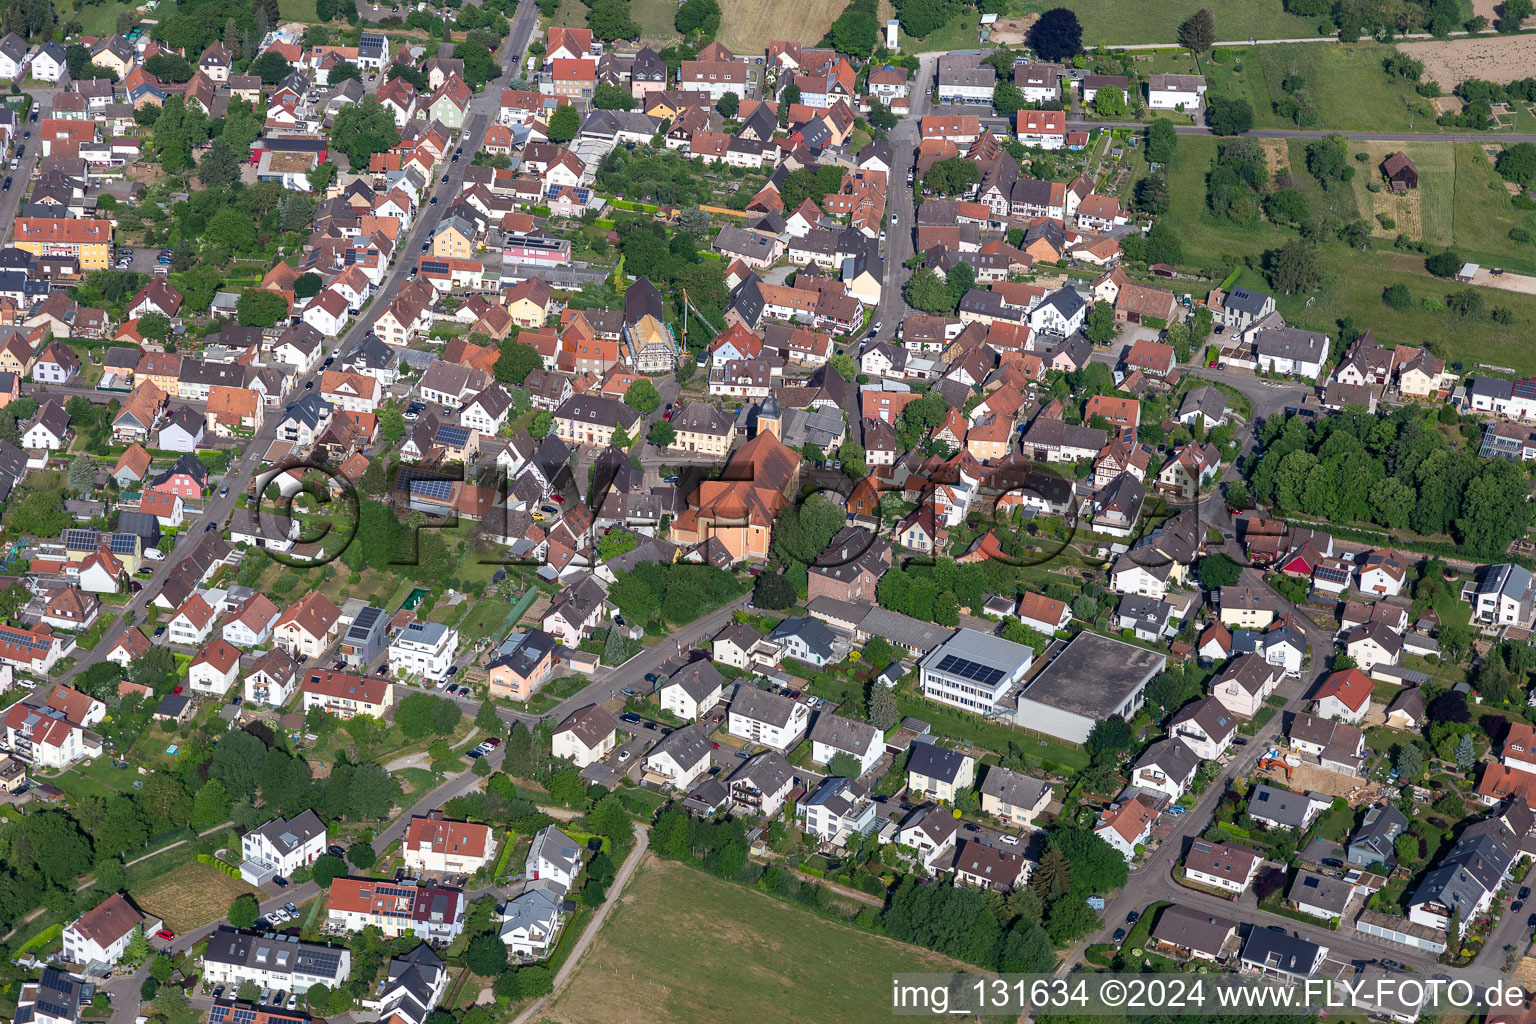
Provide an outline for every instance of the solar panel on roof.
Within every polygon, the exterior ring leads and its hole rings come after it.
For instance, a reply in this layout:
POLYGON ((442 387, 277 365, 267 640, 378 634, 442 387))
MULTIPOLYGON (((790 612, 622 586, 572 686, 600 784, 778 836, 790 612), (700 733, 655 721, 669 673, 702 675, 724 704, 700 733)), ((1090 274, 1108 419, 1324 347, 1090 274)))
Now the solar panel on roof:
POLYGON ((137 534, 112 534, 108 549, 114 554, 133 553, 136 549, 137 534))
POLYGON ((421 260, 420 265, 421 271, 427 273, 448 273, 451 268, 447 262, 438 260, 421 260))
POLYGON ((448 445, 460 446, 468 442, 470 431, 466 428, 457 426, 445 425, 439 428, 435 440, 448 445))
POLYGON ((410 483, 410 490, 413 495, 444 500, 451 498, 452 482, 447 480, 417 480, 410 483))

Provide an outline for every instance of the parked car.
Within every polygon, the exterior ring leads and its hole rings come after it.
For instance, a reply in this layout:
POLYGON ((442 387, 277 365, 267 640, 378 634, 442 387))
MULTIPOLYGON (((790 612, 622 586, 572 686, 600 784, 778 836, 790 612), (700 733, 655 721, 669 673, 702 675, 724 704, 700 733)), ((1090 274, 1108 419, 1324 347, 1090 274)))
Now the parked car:
POLYGON ((1006 845, 1015 846, 1019 844, 1019 836, 1007 833, 1001 833, 999 836, 999 841, 1006 845))
POLYGON ((156 932, 156 938, 169 942, 175 938, 175 933, 171 930, 167 928, 162 928, 156 932))
POLYGON ((619 691, 627 697, 634 697, 638 696, 637 691, 632 688, 626 687, 619 691))
POLYGON ((621 721, 627 724, 638 724, 640 720, 639 716, 632 712, 627 712, 620 716, 620 721, 621 721))

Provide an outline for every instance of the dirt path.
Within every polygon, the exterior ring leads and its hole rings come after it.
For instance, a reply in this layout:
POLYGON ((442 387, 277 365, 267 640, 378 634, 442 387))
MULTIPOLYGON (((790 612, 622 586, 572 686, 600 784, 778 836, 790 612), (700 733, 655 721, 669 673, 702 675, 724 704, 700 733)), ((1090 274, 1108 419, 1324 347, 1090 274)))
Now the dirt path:
POLYGON ((634 872, 648 849, 649 829, 639 828, 636 833, 636 843, 630 854, 622 864, 604 902, 577 941, 570 954, 554 976, 552 994, 534 1001, 515 1018, 512 1024, 528 1024, 560 994, 598 934, 609 912, 617 903, 634 872))

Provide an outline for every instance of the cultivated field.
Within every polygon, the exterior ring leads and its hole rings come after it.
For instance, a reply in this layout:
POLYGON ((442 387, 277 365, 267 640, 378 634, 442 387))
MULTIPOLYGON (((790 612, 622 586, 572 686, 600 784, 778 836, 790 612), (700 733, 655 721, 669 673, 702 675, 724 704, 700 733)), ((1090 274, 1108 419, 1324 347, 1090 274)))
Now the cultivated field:
POLYGON ((796 1024, 808 1021, 884 1024, 890 1020, 890 976, 896 971, 943 972, 966 969, 942 956, 832 923, 761 894, 648 854, 607 920, 593 948, 545 1017, 560 1024, 584 1024, 597 1020, 621 1024, 715 1024, 722 1020, 796 1024))
POLYGON ((1482 36, 1472 39, 1417 41, 1399 44, 1399 48, 1425 64, 1425 79, 1437 82, 1448 93, 1461 81, 1473 78, 1502 83, 1521 79, 1531 75, 1536 63, 1536 36, 1521 35, 1517 36, 1482 36))
POLYGON ((1350 150, 1367 152, 1369 160, 1358 168, 1353 183, 1360 209, 1378 237, 1393 239, 1400 233, 1415 241, 1424 241, 1437 246, 1449 246, 1454 240, 1453 202, 1457 185, 1453 145, 1445 143, 1354 142, 1350 150), (1381 181, 1380 167, 1384 159, 1400 150, 1406 152, 1419 171, 1421 187, 1396 196, 1387 187, 1373 194, 1365 187, 1369 181, 1381 181), (1390 228, 1381 224, 1378 215, 1385 215, 1395 223, 1390 228))
POLYGON ((721 0, 722 22, 718 40, 740 55, 761 55, 772 40, 785 40, 813 44, 820 41, 847 4, 840 0, 797 0, 792 6, 773 0, 721 0))
POLYGON ((230 877, 213 866, 193 861, 134 889, 131 893, 136 903, 147 912, 164 919, 166 926, 179 933, 205 925, 222 918, 228 913, 231 903, 243 893, 251 892, 261 898, 261 893, 240 879, 230 877))
POLYGON ((1317 35, 1317 19, 1286 13, 1282 0, 1224 0, 1219 4, 1211 4, 1205 0, 1068 0, 1060 3, 1044 1, 1020 3, 1016 0, 1007 13, 1015 14, 1064 6, 1076 11, 1082 25, 1084 45, 1176 42, 1178 26, 1199 8, 1208 7, 1215 13, 1216 38, 1221 41, 1244 41, 1250 39, 1287 39, 1309 37, 1317 35))

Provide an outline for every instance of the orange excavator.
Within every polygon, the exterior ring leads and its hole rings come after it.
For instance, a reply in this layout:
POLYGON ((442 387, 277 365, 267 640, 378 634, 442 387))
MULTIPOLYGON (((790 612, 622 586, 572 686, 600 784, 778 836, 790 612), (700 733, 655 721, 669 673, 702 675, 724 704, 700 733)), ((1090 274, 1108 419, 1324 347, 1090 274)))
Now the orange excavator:
POLYGON ((1258 770, 1262 771, 1272 768, 1283 770, 1288 782, 1291 780, 1294 766, 1300 762, 1293 757, 1282 757, 1276 749, 1272 749, 1260 758, 1257 766, 1258 770))

